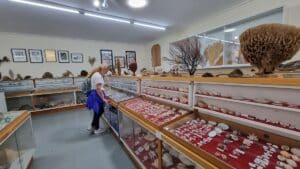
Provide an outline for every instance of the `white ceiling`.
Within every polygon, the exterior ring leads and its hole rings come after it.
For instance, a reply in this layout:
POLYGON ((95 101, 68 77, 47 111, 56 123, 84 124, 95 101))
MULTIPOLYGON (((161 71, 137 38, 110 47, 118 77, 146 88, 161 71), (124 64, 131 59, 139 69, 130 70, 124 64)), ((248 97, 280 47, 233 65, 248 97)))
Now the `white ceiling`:
MULTIPOLYGON (((144 21, 168 27, 167 31, 162 31, 147 29, 131 25, 106 21, 88 17, 83 15, 66 13, 49 9, 35 7, 16 3, 5 0, 0 0, 0 31, 9 32, 28 33, 44 35, 95 40, 100 40, 124 42, 135 43, 142 43, 151 41, 172 30, 182 29, 187 25, 200 18, 231 7, 247 0, 149 0, 149 4, 146 8, 140 9, 135 9, 129 8, 126 4, 126 0, 109 0, 109 8, 98 12, 132 19, 140 21, 144 21)), ((95 10, 92 4, 93 0, 47 0, 49 1, 91 11, 95 10)))

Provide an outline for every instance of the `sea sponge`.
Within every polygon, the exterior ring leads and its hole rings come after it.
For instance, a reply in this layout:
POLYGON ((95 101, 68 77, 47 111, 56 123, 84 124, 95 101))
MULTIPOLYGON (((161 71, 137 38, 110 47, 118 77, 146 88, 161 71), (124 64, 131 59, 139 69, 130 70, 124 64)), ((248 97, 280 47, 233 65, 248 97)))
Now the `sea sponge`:
POLYGON ((240 35, 241 51, 246 61, 248 61, 251 65, 256 66, 259 70, 259 74, 269 74, 273 72, 275 68, 285 61, 290 59, 297 53, 300 48, 300 28, 293 26, 281 24, 264 24, 249 29, 244 32, 240 35))
POLYGON ((53 78, 53 74, 49 72, 45 72, 42 77, 44 79, 52 79, 53 78))

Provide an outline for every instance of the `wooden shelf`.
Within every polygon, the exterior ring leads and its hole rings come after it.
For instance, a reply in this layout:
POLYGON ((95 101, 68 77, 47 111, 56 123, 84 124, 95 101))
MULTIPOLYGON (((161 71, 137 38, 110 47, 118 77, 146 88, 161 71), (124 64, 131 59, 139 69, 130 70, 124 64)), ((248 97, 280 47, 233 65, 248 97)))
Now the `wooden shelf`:
POLYGON ((14 93, 8 92, 10 93, 5 93, 7 99, 13 98, 26 97, 31 97, 32 96, 31 92, 18 92, 14 93))
POLYGON ((23 113, 8 124, 2 129, 0 131, 0 143, 1 143, 7 139, 7 137, 8 137, 17 129, 18 129, 21 124, 23 124, 23 123, 30 115, 30 113, 26 111, 23 111, 23 113))
POLYGON ((83 104, 72 104, 74 105, 60 106, 49 108, 42 109, 31 111, 32 116, 33 115, 36 115, 45 113, 56 112, 71 110, 77 109, 84 108, 85 105, 83 104))
POLYGON ((230 102, 232 102, 236 103, 249 105, 256 106, 264 107, 278 110, 287 111, 291 111, 300 113, 300 109, 286 107, 273 105, 268 104, 258 103, 246 101, 232 99, 219 97, 203 95, 199 94, 195 94, 195 96, 200 97, 219 100, 230 102))
POLYGON ((218 77, 206 78, 200 77, 196 77, 192 79, 194 80, 192 81, 203 83, 218 83, 225 84, 223 83, 234 84, 255 85, 262 85, 281 86, 291 86, 300 87, 300 78, 267 78, 269 77, 261 78, 234 78, 218 77))
POLYGON ((210 115, 223 119, 230 121, 232 121, 243 125, 255 128, 266 131, 276 134, 292 139, 299 140, 300 142, 300 136, 299 132, 290 130, 275 126, 266 124, 259 122, 255 122, 255 121, 242 118, 229 115, 206 109, 197 107, 195 107, 199 112, 205 114, 210 115))
POLYGON ((158 90, 168 92, 182 94, 188 95, 190 93, 186 92, 178 91, 173 90, 163 89, 151 87, 141 87, 144 89, 158 90))
POLYGON ((74 88, 70 89, 63 89, 47 90, 43 90, 35 91, 31 94, 35 96, 44 95, 58 94, 65 93, 70 93, 79 91, 81 90, 77 88, 74 88))

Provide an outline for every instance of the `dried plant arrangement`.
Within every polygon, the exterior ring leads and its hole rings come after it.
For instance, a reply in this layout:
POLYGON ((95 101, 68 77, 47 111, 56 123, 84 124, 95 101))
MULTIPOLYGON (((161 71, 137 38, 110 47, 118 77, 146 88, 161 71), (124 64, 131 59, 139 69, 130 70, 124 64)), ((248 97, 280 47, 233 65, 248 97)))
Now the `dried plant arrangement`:
POLYGON ((299 51, 300 47, 300 28, 298 27, 282 24, 264 24, 249 29, 244 32, 240 35, 241 51, 246 61, 252 65, 257 67, 259 71, 257 74, 262 75, 269 74, 273 73, 274 69, 278 66, 283 62, 290 59, 299 51))
POLYGON ((49 72, 45 72, 42 77, 44 79, 52 79, 53 78, 53 74, 49 72))
POLYGON ((64 78, 69 77, 73 77, 74 76, 72 72, 68 70, 66 70, 62 75, 62 77, 66 77, 64 78))
POLYGON ((204 66, 207 60, 205 56, 200 53, 201 45, 198 38, 196 37, 191 37, 184 40, 179 41, 172 44, 173 47, 170 50, 170 55, 174 58, 173 62, 179 65, 182 65, 184 69, 188 71, 191 76, 195 74, 196 71, 198 66, 200 65, 204 66))
POLYGON ((80 75, 80 77, 87 77, 88 76, 88 72, 85 70, 81 70, 80 75))

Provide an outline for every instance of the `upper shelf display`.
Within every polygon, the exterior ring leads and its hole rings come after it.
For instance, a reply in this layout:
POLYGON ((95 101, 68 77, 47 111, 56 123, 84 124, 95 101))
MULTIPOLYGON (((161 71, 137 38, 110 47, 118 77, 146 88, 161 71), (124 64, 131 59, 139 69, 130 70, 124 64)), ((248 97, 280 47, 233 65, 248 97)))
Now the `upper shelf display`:
POLYGON ((138 94, 139 94, 139 87, 138 82, 140 81, 136 78, 127 78, 111 77, 107 77, 108 81, 108 85, 113 88, 124 91, 129 93, 138 94))

